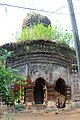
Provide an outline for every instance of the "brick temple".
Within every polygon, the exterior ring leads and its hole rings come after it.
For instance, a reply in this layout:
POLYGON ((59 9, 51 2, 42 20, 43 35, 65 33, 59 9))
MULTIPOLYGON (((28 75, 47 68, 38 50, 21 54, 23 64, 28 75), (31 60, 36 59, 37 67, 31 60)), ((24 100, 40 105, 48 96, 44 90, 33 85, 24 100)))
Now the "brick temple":
POLYGON ((80 95, 79 80, 77 72, 77 69, 73 69, 72 66, 75 60, 74 61, 75 56, 75 52, 69 48, 69 46, 60 45, 60 44, 50 41, 38 40, 34 40, 36 41, 31 41, 19 43, 12 43, 3 45, 2 47, 8 50, 13 51, 14 51, 15 55, 14 57, 7 60, 7 65, 13 67, 11 68, 16 68, 20 71, 19 72, 18 74, 26 77, 25 82, 26 80, 27 84, 24 88, 24 96, 21 97, 21 101, 22 100, 25 102, 33 102, 36 104, 44 104, 44 102, 53 101, 59 102, 59 98, 61 101, 61 99, 65 101, 69 100, 76 101, 80 101, 80 95))

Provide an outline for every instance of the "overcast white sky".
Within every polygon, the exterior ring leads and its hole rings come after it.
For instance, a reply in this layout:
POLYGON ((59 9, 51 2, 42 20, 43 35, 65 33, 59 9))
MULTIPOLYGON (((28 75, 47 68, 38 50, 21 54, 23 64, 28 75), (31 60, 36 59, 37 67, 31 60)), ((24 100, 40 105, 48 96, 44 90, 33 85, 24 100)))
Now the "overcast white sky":
MULTIPOLYGON (((51 14, 47 12, 43 12, 33 11, 34 12, 41 13, 39 14, 45 15, 51 20, 53 27, 57 22, 61 24, 62 24, 62 25, 65 29, 70 27, 71 29, 71 25, 69 13, 67 4, 67 0, 0 0, 0 3, 8 4, 13 5, 20 6, 28 8, 31 8, 43 10, 52 12, 56 12, 52 14, 51 14), (60 10, 56 11, 58 9, 60 10), (58 8, 62 8, 60 9, 58 8)), ((28 12, 32 12, 31 11, 27 9, 23 9, 11 7, 8 7, 0 5, 0 45, 11 42, 15 42, 15 40, 13 38, 12 34, 15 35, 17 30, 18 32, 21 28, 22 22, 25 17, 28 12)), ((80 0, 73 0, 75 13, 76 13, 76 18, 78 26, 79 32, 80 30, 80 23, 79 25, 80 17, 80 0)))

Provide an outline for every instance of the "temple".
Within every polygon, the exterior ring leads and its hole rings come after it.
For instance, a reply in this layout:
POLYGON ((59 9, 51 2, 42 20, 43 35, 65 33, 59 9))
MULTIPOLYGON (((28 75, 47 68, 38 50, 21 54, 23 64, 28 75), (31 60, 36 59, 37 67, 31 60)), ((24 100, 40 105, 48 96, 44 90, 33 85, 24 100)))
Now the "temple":
POLYGON ((73 101, 80 101, 80 96, 79 79, 77 71, 77 69, 73 69, 72 64, 77 60, 74 60, 75 56, 75 52, 68 47, 70 46, 67 46, 61 45, 55 42, 49 41, 39 40, 35 40, 33 41, 24 42, 18 43, 12 43, 3 45, 2 48, 4 48, 11 51, 14 51, 15 55, 14 57, 8 59, 7 62, 7 66, 9 66, 13 68, 17 68, 19 70, 18 74, 26 77, 25 82, 26 80, 27 84, 28 85, 24 86, 24 92, 22 97, 21 95, 21 100, 23 100, 25 102, 33 102, 36 104, 43 104, 48 102, 49 101, 56 101, 57 108, 58 107, 65 107, 65 103, 70 100, 73 101))

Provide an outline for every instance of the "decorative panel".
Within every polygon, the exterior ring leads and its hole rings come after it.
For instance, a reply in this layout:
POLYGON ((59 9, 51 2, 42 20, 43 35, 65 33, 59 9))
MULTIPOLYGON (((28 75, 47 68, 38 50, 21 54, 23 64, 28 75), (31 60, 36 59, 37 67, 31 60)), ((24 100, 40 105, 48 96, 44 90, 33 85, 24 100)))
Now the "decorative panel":
POLYGON ((67 68, 64 67, 56 64, 55 64, 53 66, 53 79, 56 80, 59 78, 63 78, 66 82, 68 78, 68 76, 67 68))
POLYGON ((31 76, 31 78, 34 82, 37 78, 42 77, 49 83, 50 81, 50 65, 48 64, 42 64, 38 63, 36 64, 30 64, 29 67, 29 73, 31 76))
POLYGON ((23 66, 16 67, 17 70, 18 68, 18 75, 23 76, 27 76, 27 65, 23 65, 23 66))

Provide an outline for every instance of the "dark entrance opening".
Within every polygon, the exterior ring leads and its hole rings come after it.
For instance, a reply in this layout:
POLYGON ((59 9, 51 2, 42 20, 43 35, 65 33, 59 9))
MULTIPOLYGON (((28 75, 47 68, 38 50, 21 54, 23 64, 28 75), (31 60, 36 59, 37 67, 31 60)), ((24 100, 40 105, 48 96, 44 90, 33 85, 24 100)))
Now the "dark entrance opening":
POLYGON ((44 91, 43 87, 45 86, 45 80, 44 79, 40 77, 41 78, 37 78, 35 84, 33 93, 34 95, 34 100, 35 104, 43 104, 44 100, 44 91))
POLYGON ((55 91, 59 92, 60 94, 65 95, 65 81, 61 78, 59 78, 56 82, 55 91))
POLYGON ((55 90, 58 95, 57 98, 57 107, 60 108, 64 108, 65 107, 66 97, 66 86, 65 81, 61 78, 59 78, 56 82, 55 90))

